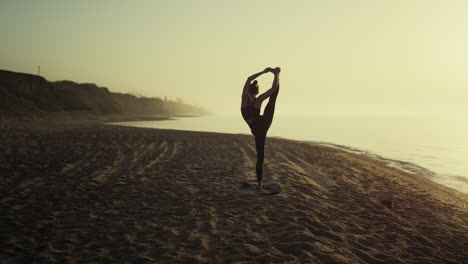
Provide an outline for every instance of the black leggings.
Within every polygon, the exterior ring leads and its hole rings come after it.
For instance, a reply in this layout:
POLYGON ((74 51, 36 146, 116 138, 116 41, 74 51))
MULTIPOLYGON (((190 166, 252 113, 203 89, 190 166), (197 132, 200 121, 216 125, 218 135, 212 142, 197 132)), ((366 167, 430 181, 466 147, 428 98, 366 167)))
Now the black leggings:
POLYGON ((266 139, 266 135, 272 123, 273 118, 274 114, 276 101, 279 90, 279 84, 278 89, 270 96, 269 101, 264 111, 263 116, 259 116, 250 126, 252 134, 255 136, 256 149, 257 153, 256 171, 257 175, 257 179, 258 181, 262 180, 263 173, 264 153, 266 139))

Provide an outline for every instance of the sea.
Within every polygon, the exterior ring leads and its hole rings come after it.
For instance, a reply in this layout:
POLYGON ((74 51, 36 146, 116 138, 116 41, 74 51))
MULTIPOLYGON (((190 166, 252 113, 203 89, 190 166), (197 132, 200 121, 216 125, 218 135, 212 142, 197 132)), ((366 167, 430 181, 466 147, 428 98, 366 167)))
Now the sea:
MULTIPOLYGON (((268 133, 268 137, 276 137, 318 143, 355 152, 368 154, 388 160, 398 161, 402 164, 410 164, 427 169, 433 172, 427 175, 431 180, 468 194, 468 115, 336 115, 275 115, 273 123, 268 133)), ((150 128, 242 134, 250 134, 250 130, 240 115, 211 115, 199 117, 175 117, 170 120, 156 121, 142 121, 111 123, 119 125, 150 128)))

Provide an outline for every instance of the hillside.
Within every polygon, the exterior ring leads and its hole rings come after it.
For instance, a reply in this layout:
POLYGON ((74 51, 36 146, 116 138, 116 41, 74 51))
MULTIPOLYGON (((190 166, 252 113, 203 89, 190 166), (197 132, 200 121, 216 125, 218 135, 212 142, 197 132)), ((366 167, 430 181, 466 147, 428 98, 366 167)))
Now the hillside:
POLYGON ((86 83, 81 84, 70 81, 61 81, 51 82, 40 76, 22 73, 0 70, 0 112, 9 113, 37 113, 71 111, 82 111, 91 112, 97 114, 127 114, 150 115, 163 115, 167 116, 176 115, 200 115, 208 113, 204 109, 183 103, 181 100, 175 101, 158 98, 138 97, 133 95, 110 92, 108 88, 96 86, 96 84, 86 83))

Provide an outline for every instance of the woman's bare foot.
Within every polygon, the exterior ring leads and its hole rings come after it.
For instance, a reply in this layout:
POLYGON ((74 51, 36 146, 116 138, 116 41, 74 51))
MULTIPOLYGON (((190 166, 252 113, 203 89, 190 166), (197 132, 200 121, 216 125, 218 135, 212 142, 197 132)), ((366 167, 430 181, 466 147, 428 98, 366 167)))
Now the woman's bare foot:
POLYGON ((257 185, 257 189, 262 189, 263 188, 262 181, 258 181, 257 185))

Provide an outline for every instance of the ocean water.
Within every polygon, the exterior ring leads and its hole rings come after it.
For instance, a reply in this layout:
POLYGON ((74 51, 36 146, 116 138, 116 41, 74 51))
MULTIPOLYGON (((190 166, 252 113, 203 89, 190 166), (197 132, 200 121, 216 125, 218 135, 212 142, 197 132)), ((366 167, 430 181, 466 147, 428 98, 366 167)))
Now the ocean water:
MULTIPOLYGON (((436 173, 430 177, 434 181, 452 188, 468 193, 468 116, 459 115, 321 115, 276 115, 267 136, 325 143, 349 147, 381 156, 388 159, 398 160, 413 163, 436 173)), ((138 127, 185 130, 243 134, 250 134, 250 130, 240 115, 216 115, 200 117, 183 117, 165 121, 120 122, 115 124, 138 127)))

